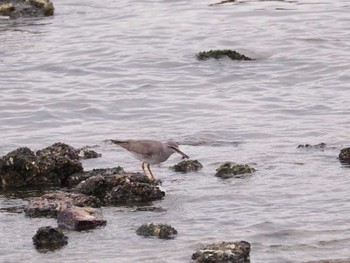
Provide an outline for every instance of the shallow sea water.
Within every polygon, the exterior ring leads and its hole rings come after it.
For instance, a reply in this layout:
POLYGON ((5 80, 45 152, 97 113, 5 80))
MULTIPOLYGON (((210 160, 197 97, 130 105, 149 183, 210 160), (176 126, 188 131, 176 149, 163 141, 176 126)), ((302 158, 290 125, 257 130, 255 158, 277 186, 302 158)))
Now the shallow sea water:
POLYGON ((340 149, 349 146, 350 114, 350 1, 240 1, 210 6, 216 1, 74 1, 54 1, 56 12, 55 17, 40 19, 0 20, 0 156, 22 145, 37 150, 59 141, 68 143, 75 147, 94 144, 94 149, 103 154, 102 158, 84 161, 84 169, 122 165, 126 171, 141 171, 140 163, 122 149, 103 142, 107 139, 146 138, 160 140, 174 139, 179 142, 183 151, 204 164, 203 170, 197 173, 177 174, 167 168, 180 160, 179 156, 172 156, 167 162, 153 168, 156 177, 162 180, 166 196, 152 205, 165 208, 167 212, 135 212, 135 207, 114 207, 102 208, 108 223, 106 227, 83 233, 70 232, 67 246, 58 251, 42 254, 33 249, 32 238, 39 226, 56 225, 55 219, 26 219, 22 213, 5 212, 4 208, 26 205, 27 198, 0 194, 0 262, 191 262, 191 255, 202 244, 220 241, 246 240, 252 244, 251 262, 299 262, 327 258, 350 258, 350 199, 349 195, 350 167, 340 164, 337 158, 340 149), (224 160, 251 164, 259 171, 244 179, 220 180, 214 176, 216 167, 224 160), (143 239, 134 232, 142 223, 168 223, 180 232, 174 240, 143 239), (226 59, 219 60, 197 61, 195 55, 199 51, 224 48, 233 49, 258 60, 247 62, 237 62, 226 59), (317 144, 321 142, 328 144, 324 151, 296 149, 299 144, 317 144))

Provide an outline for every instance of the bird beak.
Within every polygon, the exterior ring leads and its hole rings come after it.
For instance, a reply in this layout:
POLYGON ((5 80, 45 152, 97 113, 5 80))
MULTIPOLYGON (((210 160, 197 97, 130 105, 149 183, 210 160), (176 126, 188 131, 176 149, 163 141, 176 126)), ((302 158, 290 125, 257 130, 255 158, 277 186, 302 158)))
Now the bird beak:
POLYGON ((177 148, 174 147, 173 149, 178 153, 181 155, 182 155, 182 159, 189 159, 189 156, 184 153, 177 148))

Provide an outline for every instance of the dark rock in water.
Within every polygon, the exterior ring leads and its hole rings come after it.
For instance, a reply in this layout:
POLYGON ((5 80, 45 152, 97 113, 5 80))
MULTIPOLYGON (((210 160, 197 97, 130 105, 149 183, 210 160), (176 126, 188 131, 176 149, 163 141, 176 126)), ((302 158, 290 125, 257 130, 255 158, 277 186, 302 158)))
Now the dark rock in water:
POLYGON ((341 149, 340 154, 339 152, 339 157, 338 157, 341 162, 345 163, 350 164, 350 146, 349 148, 345 148, 341 149))
POLYGON ((233 60, 242 60, 249 61, 254 60, 241 54, 235 51, 229 50, 209 50, 211 51, 207 51, 199 52, 197 55, 197 59, 200 60, 206 60, 212 58, 216 59, 220 59, 224 57, 227 57, 233 60))
POLYGON ((320 143, 315 145, 306 144, 302 145, 302 144, 297 147, 299 149, 317 149, 324 150, 324 147, 325 149, 327 145, 324 143, 320 143))
POLYGON ((218 177, 225 179, 233 177, 243 177, 240 175, 245 174, 250 174, 256 171, 255 169, 246 164, 236 164, 229 162, 227 162, 221 165, 216 169, 217 173, 215 175, 218 177))
POLYGON ((203 165, 197 160, 184 160, 171 167, 175 172, 180 172, 184 173, 197 171, 203 168, 203 165))
POLYGON ((80 231, 93 229, 101 226, 105 226, 107 222, 104 218, 100 209, 93 208, 89 207, 82 207, 72 206, 70 207, 64 208, 58 213, 57 218, 58 226, 62 228, 76 231, 80 231))
POLYGON ((161 239, 170 239, 174 238, 175 235, 177 235, 177 230, 174 228, 168 225, 164 224, 156 224, 150 223, 152 224, 144 224, 137 229, 136 232, 137 234, 142 236, 147 237, 155 236, 161 239))
POLYGON ((103 177, 109 175, 125 173, 122 167, 118 166, 118 167, 109 168, 93 169, 94 170, 78 173, 76 173, 69 176, 67 180, 67 186, 70 187, 76 186, 83 181, 84 181, 91 177, 99 175, 103 177))
POLYGON ((24 148, 19 148, 11 152, 4 156, 0 160, 0 182, 3 189, 12 188, 25 186, 29 184, 32 184, 36 177, 40 177, 41 171, 40 167, 39 167, 37 158, 33 152, 27 147, 22 147, 24 148))
POLYGON ((7 16, 11 18, 28 17, 35 17, 50 16, 54 15, 54 6, 50 0, 7 0, 0 3, 0 16, 7 16))
POLYGON ((68 193, 59 191, 54 193, 46 194, 42 196, 33 198, 29 201, 28 205, 25 209, 25 214, 30 217, 53 217, 53 218, 57 217, 59 207, 75 206, 86 207, 100 207, 101 205, 100 201, 96 197, 90 196, 85 195, 80 193, 68 193))
POLYGON ((117 174, 104 176, 100 175, 94 176, 82 182, 76 187, 76 191, 89 195, 93 195, 99 198, 104 205, 118 205, 139 203, 152 201, 160 199, 166 194, 147 177, 139 173, 125 173, 123 174, 117 174))
POLYGON ((67 244, 68 243, 67 241, 68 237, 63 234, 62 230, 58 228, 54 228, 50 226, 45 226, 47 227, 42 227, 38 229, 36 233, 33 237, 33 242, 35 246, 37 249, 46 251, 47 250, 54 250, 59 248, 67 244))
POLYGON ((243 241, 237 242, 225 242, 213 244, 208 245, 203 247, 192 255, 192 259, 200 263, 241 263, 250 262, 249 256, 250 252, 250 248, 251 246, 249 242, 243 241))
POLYGON ((209 6, 213 6, 229 3, 236 2, 236 0, 223 0, 223 1, 211 4, 209 4, 209 6))
POLYGON ((147 207, 139 207, 134 210, 135 211, 139 211, 146 212, 144 211, 151 212, 166 212, 167 210, 161 207, 145 206, 147 207))
MULTIPOLYGON (((38 151, 34 154, 29 148, 19 148, 7 154, 0 159, 0 187, 7 189, 23 187, 42 186, 67 186, 70 176, 74 174, 83 172, 83 168, 80 159, 87 156, 83 150, 76 149, 66 144, 60 143, 57 143, 38 151)), ((88 155, 92 155, 90 151, 88 155)))

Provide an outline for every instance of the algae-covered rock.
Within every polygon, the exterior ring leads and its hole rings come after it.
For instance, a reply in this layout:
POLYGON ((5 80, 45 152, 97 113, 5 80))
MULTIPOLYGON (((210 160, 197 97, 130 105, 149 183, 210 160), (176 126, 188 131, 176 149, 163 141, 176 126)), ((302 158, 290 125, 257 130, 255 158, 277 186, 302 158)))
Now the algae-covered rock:
POLYGON ((345 148, 341 149, 340 154, 339 152, 339 157, 338 157, 341 162, 345 163, 350 164, 350 146, 349 148, 345 148))
POLYGON ((35 17, 50 16, 54 15, 54 6, 50 0, 8 0, 4 1, 0 1, 0 16, 5 16, 9 17, 13 19, 21 17, 35 17))
POLYGON ((197 59, 200 60, 206 60, 212 58, 216 59, 220 59, 224 57, 227 57, 233 60, 240 60, 249 61, 254 60, 233 50, 209 50, 211 51, 207 51, 199 52, 197 55, 197 59))
POLYGON ((177 230, 169 225, 163 224, 156 224, 150 223, 152 224, 144 224, 137 229, 136 232, 137 234, 142 236, 147 237, 155 236, 161 239, 170 239, 174 238, 175 235, 177 235, 177 230))
POLYGON ((35 235, 33 237, 33 242, 36 248, 41 251, 47 251, 54 250, 60 248, 68 243, 67 241, 68 237, 64 235, 61 229, 59 228, 54 228, 50 226, 45 226, 47 227, 40 227, 37 231, 35 235))
POLYGON ((69 193, 58 191, 58 192, 46 194, 39 197, 32 198, 25 209, 26 216, 33 217, 51 217, 56 218, 58 213, 58 208, 61 207, 75 206, 86 207, 100 207, 101 205, 100 201, 96 197, 90 196, 85 195, 80 193, 69 193))
POLYGON ((101 226, 105 226, 107 222, 103 216, 101 210, 96 208, 88 207, 82 207, 72 206, 70 207, 66 207, 62 209, 58 212, 57 219, 58 226, 64 229, 72 230, 76 231, 80 231, 93 229, 101 226))
POLYGON ((192 255, 192 259, 197 261, 199 263, 241 263, 250 262, 249 256, 250 252, 250 243, 243 241, 239 241, 237 242, 224 242, 213 244, 207 245, 198 250, 192 255))
POLYGON ((226 162, 218 167, 216 170, 216 172, 215 176, 226 179, 226 178, 237 177, 242 177, 243 174, 250 174, 256 171, 255 169, 251 167, 247 164, 235 164, 230 162, 226 162))
POLYGON ((184 173, 197 171, 203 168, 203 165, 197 160, 182 160, 177 164, 171 167, 175 172, 180 172, 184 173))

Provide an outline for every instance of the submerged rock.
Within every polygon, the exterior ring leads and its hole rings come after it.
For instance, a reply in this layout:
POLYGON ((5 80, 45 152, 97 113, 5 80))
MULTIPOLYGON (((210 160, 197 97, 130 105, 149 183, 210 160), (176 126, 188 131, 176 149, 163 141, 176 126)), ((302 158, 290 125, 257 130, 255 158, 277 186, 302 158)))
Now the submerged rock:
POLYGON ((315 145, 305 144, 304 145, 302 144, 298 145, 297 149, 317 149, 324 150, 324 147, 325 149, 327 145, 325 144, 327 143, 320 143, 315 145))
POLYGON ((107 222, 104 218, 100 209, 89 207, 82 207, 73 206, 65 208, 59 210, 57 217, 57 222, 59 227, 70 230, 79 231, 88 230, 96 228, 101 226, 105 226, 107 222))
POLYGON ((59 248, 67 244, 68 243, 67 241, 68 237, 63 234, 62 230, 58 228, 54 228, 50 226, 45 226, 47 227, 40 227, 37 231, 35 235, 33 237, 33 242, 36 248, 40 250, 54 250, 59 248))
POLYGON ((225 179, 233 177, 243 177, 240 175, 246 174, 250 174, 256 171, 255 169, 251 167, 247 164, 235 164, 230 162, 226 162, 218 167, 216 170, 217 173, 215 175, 218 177, 225 179))
POLYGON ((147 206, 145 207, 138 207, 134 210, 132 211, 141 211, 146 212, 144 211, 151 212, 164 212, 168 211, 164 208, 160 207, 147 206))
POLYGON ((51 217, 56 218, 58 213, 58 208, 61 207, 73 206, 88 207, 100 207, 101 205, 100 201, 96 197, 90 196, 85 195, 80 193, 68 193, 60 191, 54 193, 46 194, 42 196, 31 199, 25 209, 26 216, 33 217, 51 217))
POLYGON ((163 224, 156 224, 150 223, 152 224, 144 224, 137 229, 136 232, 137 234, 142 236, 147 237, 155 236, 161 239, 170 239, 174 238, 175 235, 177 235, 177 230, 169 225, 163 224))
POLYGON ((199 52, 197 55, 197 59, 200 60, 206 60, 212 58, 216 59, 220 59, 224 57, 227 57, 233 60, 242 60, 249 61, 254 60, 233 50, 209 50, 211 51, 207 51, 199 52))
POLYGON ((236 2, 236 0, 223 0, 223 1, 211 4, 209 4, 209 6, 213 6, 229 3, 236 2))
POLYGON ((175 172, 180 172, 184 173, 197 171, 203 168, 203 165, 197 160, 184 160, 182 161, 181 161, 177 164, 171 167, 175 172))
POLYGON ((250 262, 249 256, 250 252, 250 243, 243 241, 236 242, 224 242, 213 244, 207 245, 198 250, 192 255, 192 259, 200 263, 239 263, 250 262))
POLYGON ((35 17, 50 16, 54 15, 54 6, 50 0, 7 0, 0 4, 0 16, 7 16, 11 18, 28 17, 35 17))
POLYGON ((345 148, 341 149, 340 154, 339 152, 339 157, 338 157, 341 162, 345 163, 350 164, 350 146, 349 148, 345 148))
POLYGON ((132 204, 142 202, 147 202, 157 200, 164 197, 165 193, 147 177, 139 173, 126 173, 122 174, 117 174, 104 176, 100 175, 94 176, 82 182, 76 187, 76 191, 89 195, 97 196, 104 205, 115 205, 132 204))
POLYGON ((78 173, 83 172, 82 162, 78 161, 82 158, 81 149, 76 149, 66 144, 60 143, 56 143, 35 153, 26 147, 20 148, 17 149, 0 158, 0 187, 7 189, 23 187, 42 186, 66 186, 67 182, 71 175, 78 173))
POLYGON ((322 260, 310 261, 306 263, 350 263, 350 259, 329 259, 327 260, 322 260))

